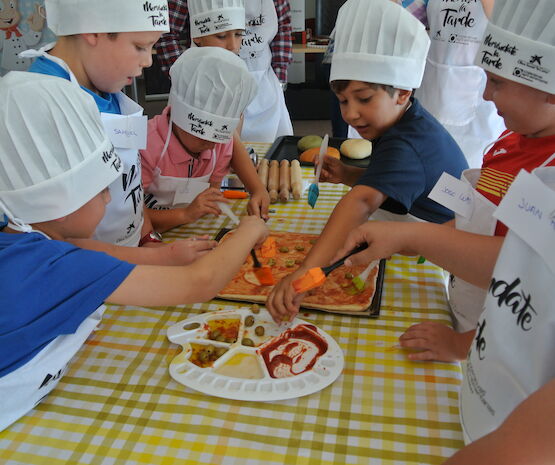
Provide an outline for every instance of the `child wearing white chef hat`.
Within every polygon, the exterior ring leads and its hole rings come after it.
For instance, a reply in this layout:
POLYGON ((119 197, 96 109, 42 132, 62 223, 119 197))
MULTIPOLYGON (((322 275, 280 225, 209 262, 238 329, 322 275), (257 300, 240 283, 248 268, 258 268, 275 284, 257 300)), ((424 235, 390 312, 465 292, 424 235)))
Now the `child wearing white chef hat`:
MULTIPOLYGON (((456 227, 461 230, 492 237, 499 241, 507 234, 507 226, 493 217, 493 213, 517 174, 523 169, 530 171, 537 167, 555 165, 555 79, 549 65, 554 62, 555 30, 553 22, 555 3, 547 0, 528 0, 520 3, 505 0, 495 5, 493 16, 485 32, 475 63, 486 71, 487 79, 484 98, 494 103, 507 128, 486 154, 481 169, 466 170, 460 180, 452 180, 446 185, 442 184, 440 190, 463 191, 472 202, 472 211, 458 210, 460 205, 449 203, 456 212, 456 227)), ((412 357, 421 359, 435 359, 445 361, 460 360, 465 358, 476 331, 476 325, 482 311, 486 291, 463 279, 453 270, 446 266, 452 273, 449 288, 449 299, 457 332, 431 322, 426 322, 410 328, 401 338, 401 343, 428 350, 412 357)), ((446 203, 452 200, 438 194, 437 200, 446 203)))
POLYGON ((236 234, 228 241, 188 266, 135 266, 100 252, 82 249, 68 243, 67 238, 90 238, 110 201, 108 186, 122 177, 123 166, 104 130, 93 99, 77 87, 62 79, 30 73, 12 72, 0 80, 0 208, 8 215, 9 223, 0 233, 0 262, 3 266, 2 305, 4 310, 0 323, 0 431, 29 411, 56 386, 71 359, 98 324, 105 309, 103 302, 137 305, 173 305, 205 301, 213 297, 237 272, 251 248, 266 237, 267 229, 262 219, 251 216, 243 218, 236 234))
MULTIPOLYGON (((536 464, 553 463, 555 452, 553 444, 553 418, 555 414, 555 366, 553 362, 555 315, 555 256, 553 252, 555 188, 555 4, 552 0, 497 0, 475 63, 487 70, 488 82, 484 96, 495 103, 509 130, 486 156, 476 189, 485 197, 487 192, 497 195, 493 229, 502 221, 509 228, 507 236, 471 232, 429 224, 366 223, 353 231, 338 256, 358 243, 368 242, 368 250, 351 258, 351 264, 357 265, 396 253, 425 255, 428 259, 487 291, 475 311, 476 325, 467 338, 455 337, 446 326, 431 323, 414 326, 401 340, 401 346, 420 350, 408 357, 414 360, 458 360, 467 354, 466 374, 461 387, 461 420, 466 442, 473 442, 445 463, 451 465, 473 463, 517 463, 536 464)), ((473 209, 481 209, 481 204, 474 204, 473 209)))
POLYGON ((349 231, 365 221, 373 214, 376 219, 413 220, 442 223, 452 219, 452 213, 446 208, 429 199, 428 194, 444 170, 456 177, 468 166, 464 156, 450 135, 412 96, 412 90, 420 85, 424 69, 429 40, 423 25, 402 7, 388 0, 349 0, 340 8, 335 28, 335 38, 330 75, 331 87, 338 97, 343 118, 365 138, 373 141, 373 148, 367 169, 353 167, 326 156, 320 180, 353 186, 335 208, 321 236, 299 269, 280 282, 269 297, 269 307, 278 319, 298 310, 299 298, 295 296, 291 282, 304 274, 309 268, 326 265, 343 242, 349 231))
POLYGON ((223 176, 228 172, 230 164, 236 168, 240 178, 250 192, 249 213, 265 216, 269 201, 267 192, 258 177, 254 165, 248 157, 237 168, 234 134, 242 113, 256 93, 257 86, 242 60, 235 54, 219 47, 189 48, 179 57, 170 70, 172 81, 168 107, 158 116, 149 121, 148 147, 141 151, 144 186, 152 220, 156 229, 163 231, 184 223, 190 223, 207 214, 220 214, 219 202, 226 202, 219 189, 223 176))
MULTIPOLYGON (((189 10, 190 27, 192 42, 192 46, 201 47, 221 47, 234 53, 239 54, 246 27, 245 23, 246 19, 244 0, 190 0, 186 3, 189 10)), ((255 188, 255 192, 248 204, 247 209, 250 214, 257 214, 268 220, 269 194, 253 175, 249 155, 240 137, 243 124, 243 115, 234 134, 233 152, 231 167, 240 178, 247 181, 247 189, 252 193, 255 188)))
MULTIPOLYGON (((45 0, 49 28, 58 36, 57 42, 46 46, 38 51, 24 52, 38 57, 29 71, 57 76, 80 85, 83 90, 93 96, 100 112, 104 126, 123 164, 123 175, 110 188, 112 202, 108 205, 106 214, 96 230, 92 240, 79 240, 77 245, 94 249, 120 253, 119 257, 136 263, 167 264, 174 263, 175 257, 168 246, 160 244, 161 238, 153 229, 144 204, 139 149, 146 147, 147 119, 139 105, 120 91, 152 63, 152 47, 163 32, 168 30, 168 8, 166 0, 45 0), (156 252, 137 249, 137 244, 157 248, 156 252), (130 250, 112 249, 110 244, 129 246, 130 250)), ((197 257, 198 253, 213 246, 205 241, 189 241, 178 245, 185 253, 178 263, 188 262, 197 257)))
POLYGON ((208 46, 221 47, 238 54, 245 31, 245 11, 244 0, 188 0, 187 4, 189 11, 189 18, 192 43, 199 47, 208 46))

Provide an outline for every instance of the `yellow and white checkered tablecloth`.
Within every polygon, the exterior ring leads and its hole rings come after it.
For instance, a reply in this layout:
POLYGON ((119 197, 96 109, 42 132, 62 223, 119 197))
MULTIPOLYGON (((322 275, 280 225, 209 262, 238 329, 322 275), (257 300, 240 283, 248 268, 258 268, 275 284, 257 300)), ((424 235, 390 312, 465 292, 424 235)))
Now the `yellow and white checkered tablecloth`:
MULTIPOLYGON (((461 376, 459 364, 409 362, 402 350, 392 348, 403 330, 413 323, 427 319, 449 322, 442 271, 431 264, 416 265, 414 258, 395 257, 387 263, 380 319, 302 312, 301 317, 314 323, 335 338, 345 353, 345 367, 341 376, 330 386, 315 394, 291 400, 265 403, 238 401, 209 397, 178 384, 169 375, 167 366, 180 349, 166 338, 166 328, 190 315, 242 305, 216 300, 202 304, 163 308, 109 306, 101 325, 78 353, 55 391, 30 413, 0 434, 0 464, 91 464, 100 465, 123 464, 214 464, 235 465, 440 464, 463 445, 458 414, 458 392, 461 376)), ((314 212, 307 205, 305 200, 276 205, 270 224, 272 229, 314 233, 320 232, 333 207, 345 190, 339 186, 325 185, 314 212)), ((225 217, 207 218, 167 235, 171 239, 202 233, 213 234, 230 223, 225 217)), ((233 206, 236 213, 243 213, 247 201, 236 201, 233 206)))

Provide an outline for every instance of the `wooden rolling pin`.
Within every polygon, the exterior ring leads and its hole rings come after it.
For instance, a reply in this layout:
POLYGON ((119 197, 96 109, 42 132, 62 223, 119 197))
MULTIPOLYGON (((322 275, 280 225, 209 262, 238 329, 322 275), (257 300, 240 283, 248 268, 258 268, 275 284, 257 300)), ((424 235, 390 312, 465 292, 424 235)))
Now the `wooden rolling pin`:
POLYGON ((289 160, 282 160, 280 163, 280 167, 279 198, 281 202, 287 202, 289 198, 290 192, 290 165, 289 160))
POLYGON ((302 192, 302 172, 299 160, 293 160, 291 163, 290 173, 291 171, 291 187, 292 191, 293 199, 298 200, 301 198, 302 192))
POLYGON ((265 189, 267 186, 268 182, 269 160, 264 158, 260 160, 258 167, 258 175, 261 182, 265 189))
POLYGON ((277 202, 278 198, 279 178, 279 162, 276 160, 272 160, 269 165, 268 184, 268 189, 270 200, 272 204, 277 202))

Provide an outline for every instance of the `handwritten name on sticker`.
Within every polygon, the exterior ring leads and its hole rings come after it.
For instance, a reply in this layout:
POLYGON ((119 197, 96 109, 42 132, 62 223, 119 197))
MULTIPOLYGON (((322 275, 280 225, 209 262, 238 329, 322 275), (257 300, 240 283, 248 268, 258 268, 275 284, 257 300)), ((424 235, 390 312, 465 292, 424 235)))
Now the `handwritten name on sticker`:
POLYGON ((474 207, 473 200, 472 187, 468 184, 456 178, 449 174, 444 172, 428 196, 431 199, 443 206, 466 218, 471 215, 474 207))
MULTIPOLYGON (((555 249, 553 245, 555 238, 555 212, 553 208, 555 204, 555 191, 542 182, 541 178, 522 170, 513 182, 499 206, 494 213, 494 217, 501 221, 541 256, 549 267, 555 272, 555 249)), ((543 168, 543 170, 553 170, 553 168, 543 168)))

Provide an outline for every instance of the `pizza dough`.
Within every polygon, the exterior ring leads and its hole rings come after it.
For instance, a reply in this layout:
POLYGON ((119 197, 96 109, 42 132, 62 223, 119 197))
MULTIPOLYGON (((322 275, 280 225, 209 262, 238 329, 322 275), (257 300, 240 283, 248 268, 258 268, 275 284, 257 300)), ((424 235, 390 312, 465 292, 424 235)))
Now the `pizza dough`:
POLYGON ((341 144, 340 149, 341 153, 345 156, 352 159, 362 159, 367 157, 371 155, 372 149, 372 144, 369 140, 363 139, 348 139, 341 144))
MULTIPOLYGON (((356 290, 352 282, 353 277, 359 274, 364 270, 366 266, 359 266, 350 268, 340 267, 332 272, 321 287, 312 290, 307 293, 302 303, 303 307, 342 313, 358 313, 366 311, 372 302, 375 290, 379 266, 377 264, 366 280, 366 288, 361 292, 356 290)), ((319 235, 287 232, 273 232, 269 235, 276 241, 276 253, 274 257, 266 258, 259 255, 262 264, 271 267, 274 278, 278 281, 295 270, 303 260, 319 235)), ((233 300, 264 303, 274 286, 261 286, 254 273, 252 260, 249 256, 239 272, 218 295, 218 297, 233 300)), ((221 241, 225 241, 232 232, 225 235, 221 241)))

